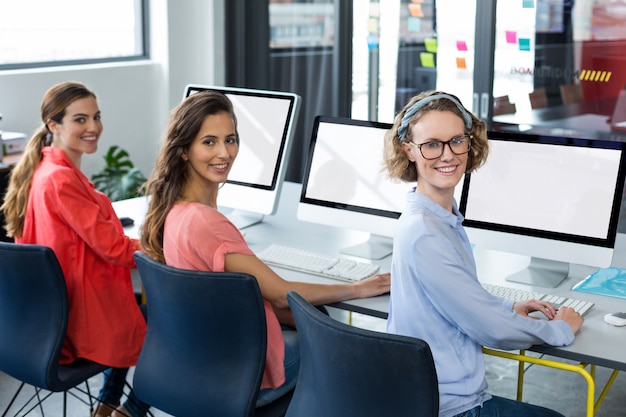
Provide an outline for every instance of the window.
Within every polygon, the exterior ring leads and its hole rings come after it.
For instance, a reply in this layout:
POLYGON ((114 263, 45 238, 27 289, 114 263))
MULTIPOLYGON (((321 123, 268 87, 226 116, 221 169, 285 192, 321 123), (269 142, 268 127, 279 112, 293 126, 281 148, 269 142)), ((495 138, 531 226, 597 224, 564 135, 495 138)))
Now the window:
POLYGON ((333 2, 326 0, 316 1, 312 3, 300 1, 292 2, 285 2, 270 0, 269 5, 270 33, 270 47, 275 50, 285 48, 333 47, 334 42, 334 16, 335 10, 333 2))
POLYGON ((86 2, 79 0, 19 0, 0 0, 0 69, 8 69, 140 59, 148 58, 147 35, 147 0, 110 0, 99 2, 86 2))

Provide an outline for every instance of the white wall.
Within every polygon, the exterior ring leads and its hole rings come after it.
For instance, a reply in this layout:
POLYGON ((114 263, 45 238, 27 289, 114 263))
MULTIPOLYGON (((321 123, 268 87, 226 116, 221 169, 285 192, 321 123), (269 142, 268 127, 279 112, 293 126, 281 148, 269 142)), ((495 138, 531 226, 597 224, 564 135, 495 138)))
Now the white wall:
POLYGON ((83 157, 82 169, 89 177, 103 166, 102 157, 111 145, 118 145, 129 152, 134 163, 148 176, 151 171, 161 138, 165 130, 170 109, 180 102, 186 83, 219 84, 223 82, 223 0, 150 0, 151 56, 150 60, 125 63, 8 71, 0 71, 0 112, 3 116, 0 126, 2 130, 23 132, 30 136, 41 123, 39 111, 42 96, 49 87, 59 82, 71 80, 81 81, 96 93, 103 117, 104 131, 96 154, 83 157))
POLYGON ((168 35, 169 73, 168 77, 169 93, 169 102, 173 108, 182 98, 186 84, 223 85, 225 69, 224 64, 224 41, 223 37, 225 13, 223 4, 225 0, 169 0, 168 15, 168 22, 170 29, 168 35))

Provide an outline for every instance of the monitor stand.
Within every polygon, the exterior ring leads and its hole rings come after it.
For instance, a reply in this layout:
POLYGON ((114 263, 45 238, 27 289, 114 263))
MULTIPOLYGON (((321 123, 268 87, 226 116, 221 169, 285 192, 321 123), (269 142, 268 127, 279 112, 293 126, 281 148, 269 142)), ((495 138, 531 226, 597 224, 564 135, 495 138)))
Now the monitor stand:
POLYGON ((569 270, 569 263, 534 257, 531 257, 529 265, 525 268, 505 278, 508 281, 549 288, 553 288, 557 286, 568 276, 569 270))
POLYGON ((224 214, 240 231, 246 228, 259 223, 263 221, 264 215, 241 210, 234 209, 229 213, 224 214))
POLYGON ((377 260, 382 259, 388 256, 392 253, 392 239, 387 237, 371 234, 368 240, 359 244, 340 249, 339 252, 344 254, 368 259, 377 260))

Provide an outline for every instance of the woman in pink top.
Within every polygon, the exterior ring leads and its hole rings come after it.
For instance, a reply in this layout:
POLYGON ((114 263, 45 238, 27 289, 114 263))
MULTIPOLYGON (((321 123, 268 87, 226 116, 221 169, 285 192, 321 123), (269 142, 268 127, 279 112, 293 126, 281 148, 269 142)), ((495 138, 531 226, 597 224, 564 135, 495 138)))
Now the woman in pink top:
MULTIPOLYGON (((106 377, 99 399, 103 403, 96 412, 97 416, 109 416, 119 404, 128 367, 135 365, 145 337, 146 322, 136 302, 129 269, 135 267, 133 253, 139 248, 137 240, 127 238, 107 196, 96 190, 80 169, 82 155, 95 153, 103 127, 95 94, 78 82, 64 82, 51 87, 44 95, 41 106, 42 125, 30 140, 20 161, 12 172, 10 182, 2 209, 5 213, 7 234, 14 237, 16 242, 48 246, 55 252, 65 277, 70 307, 69 320, 60 361, 63 365, 82 358, 112 367, 105 373, 106 377)), ((129 398, 120 409, 124 414, 139 417, 144 415, 149 407, 137 399, 131 391, 129 398)))
POLYGON ((193 95, 184 100, 172 113, 166 136, 147 187, 148 193, 152 196, 140 240, 143 250, 155 259, 175 267, 192 270, 242 272, 255 276, 264 299, 268 334, 267 362, 257 406, 267 404, 292 389, 295 384, 299 363, 296 331, 281 329, 281 325, 295 326, 286 299, 287 292, 294 290, 314 304, 319 305, 351 299, 375 296, 389 291, 389 274, 376 275, 358 283, 325 285, 285 281, 253 254, 239 231, 217 208, 218 188, 225 182, 239 150, 237 123, 232 104, 225 95, 214 91, 205 91, 193 95))

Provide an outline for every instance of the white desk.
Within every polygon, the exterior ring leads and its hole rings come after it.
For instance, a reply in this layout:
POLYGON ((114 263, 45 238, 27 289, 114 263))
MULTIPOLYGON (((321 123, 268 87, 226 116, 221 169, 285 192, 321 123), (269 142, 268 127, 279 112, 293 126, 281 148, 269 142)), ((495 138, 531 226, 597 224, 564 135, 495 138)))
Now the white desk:
POLYGON ((131 226, 124 227, 125 234, 131 238, 138 239, 140 234, 140 228, 143 223, 148 207, 148 197, 137 197, 129 199, 113 202, 113 207, 118 217, 129 217, 134 220, 134 224, 131 226))
MULTIPOLYGON (((615 327, 604 323, 603 318, 606 313, 626 310, 626 300, 571 291, 571 287, 590 273, 594 269, 581 266, 573 266, 569 277, 555 289, 537 287, 541 292, 594 301, 596 305, 586 314, 584 324, 572 345, 563 347, 542 346, 533 346, 530 350, 558 357, 618 370, 626 371, 626 327, 615 327)), ((296 215, 300 192, 300 184, 286 182, 283 186, 282 196, 277 213, 272 216, 267 216, 261 223, 245 229, 245 237, 252 250, 258 251, 273 243, 278 243, 325 253, 337 254, 340 248, 367 240, 368 234, 361 232, 342 230, 336 228, 298 221, 296 215)), ((526 257, 492 251, 485 251, 477 248, 475 254, 480 281, 528 289, 533 288, 523 284, 504 282, 503 277, 524 267, 528 261, 526 257)), ((381 318, 387 318, 389 296, 380 296, 368 299, 354 300, 338 303, 332 306, 381 318)), ((113 203, 118 216, 127 216, 135 219, 135 226, 126 229, 128 235, 136 237, 145 213, 147 201, 145 197, 113 203)), ((330 279, 284 269, 274 268, 284 279, 312 282, 337 282, 330 279)), ((626 238, 620 235, 614 263, 615 266, 626 267, 626 238)), ((381 272, 389 271, 391 256, 376 262, 381 266, 381 272)))
MULTIPOLYGON (((571 291, 571 287, 591 272, 592 268, 574 265, 569 277, 555 289, 536 287, 541 292, 594 301, 596 305, 585 315, 585 322, 574 343, 570 346, 560 347, 534 346, 531 350, 578 361, 583 361, 614 369, 626 370, 626 327, 614 327, 603 322, 604 315, 611 312, 626 310, 626 301, 621 299, 571 291)), ((332 227, 299 221, 296 217, 297 205, 300 193, 300 184, 287 182, 283 186, 283 194, 276 214, 265 218, 262 222, 244 230, 246 239, 252 250, 258 251, 273 243, 278 243, 325 253, 336 254, 340 248, 364 241, 369 236, 362 232, 342 230, 332 227)), ((528 289, 532 287, 526 285, 503 281, 503 277, 523 267, 528 261, 527 257, 492 251, 486 251, 476 248, 475 255, 480 281, 528 289)), ((119 201, 113 204, 118 216, 128 216, 135 220, 134 226, 125 228, 127 235, 137 238, 147 207, 147 199, 143 197, 119 201)), ((387 318, 389 296, 380 296, 362 300, 354 300, 338 303, 337 307, 381 318, 387 318)), ((292 280, 333 283, 334 280, 279 268, 274 268, 283 278, 292 280)), ((626 238, 620 234, 614 265, 626 268, 626 238)), ((375 262, 381 266, 381 272, 389 271, 391 256, 375 262)))

